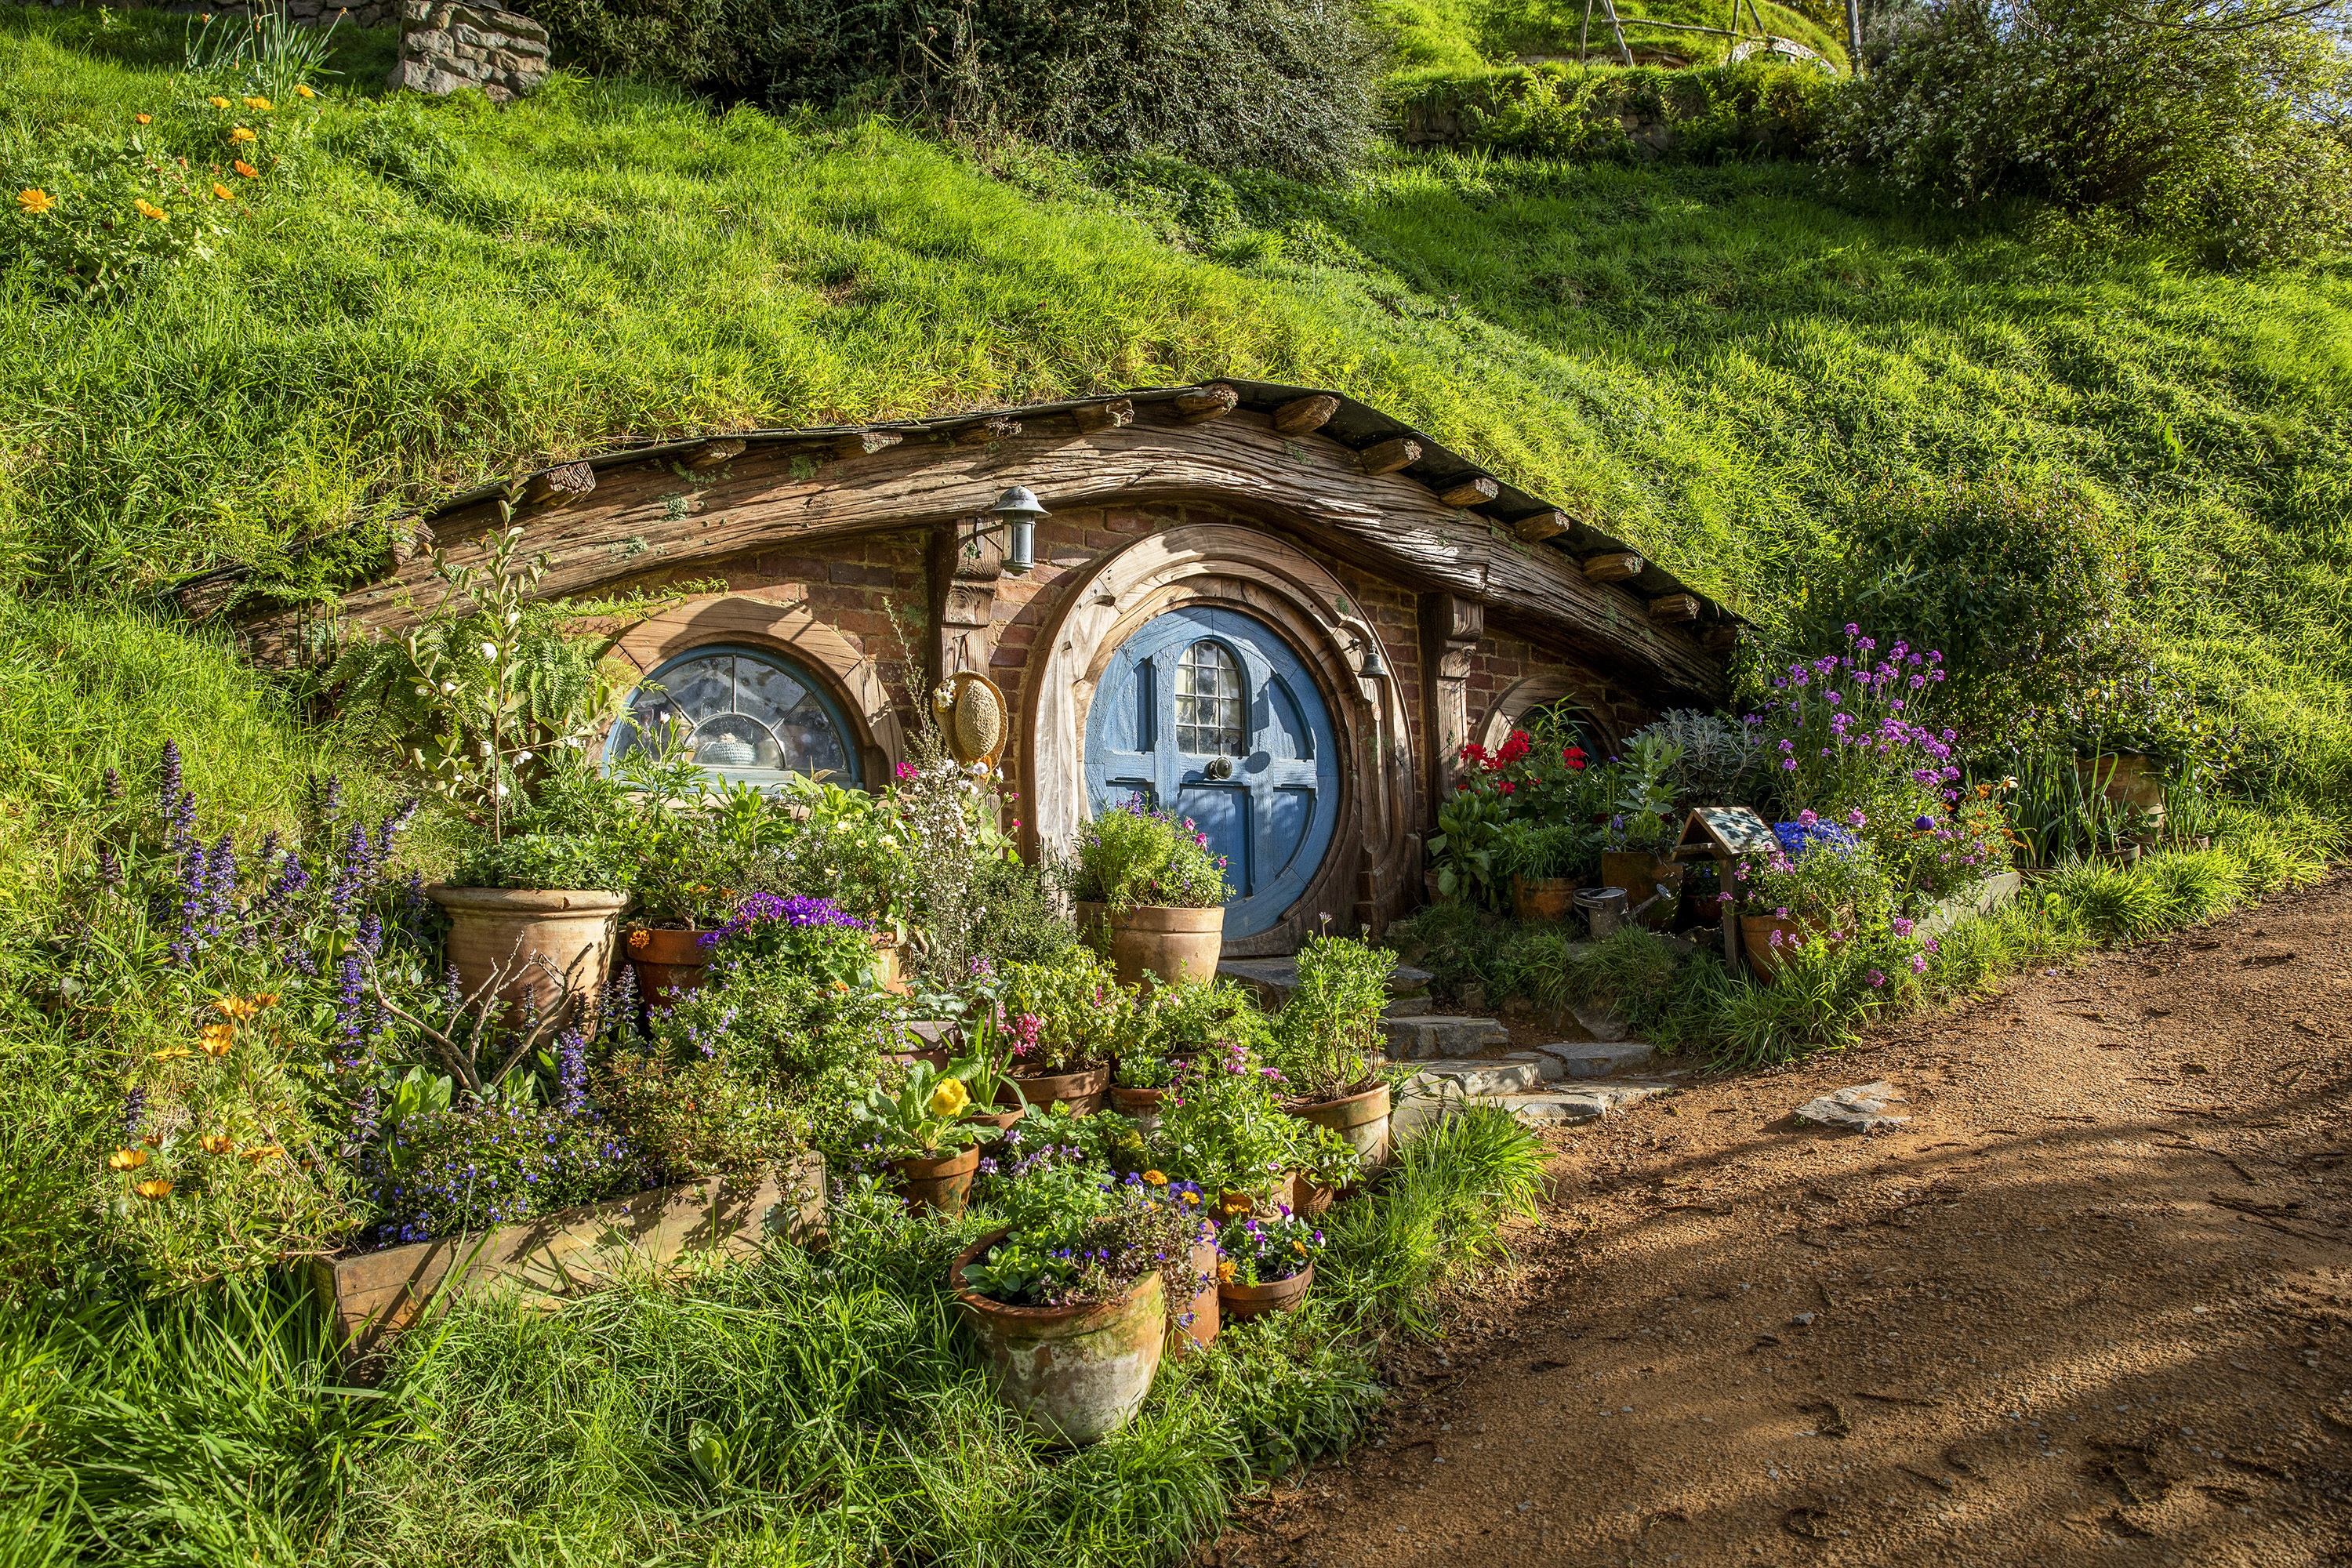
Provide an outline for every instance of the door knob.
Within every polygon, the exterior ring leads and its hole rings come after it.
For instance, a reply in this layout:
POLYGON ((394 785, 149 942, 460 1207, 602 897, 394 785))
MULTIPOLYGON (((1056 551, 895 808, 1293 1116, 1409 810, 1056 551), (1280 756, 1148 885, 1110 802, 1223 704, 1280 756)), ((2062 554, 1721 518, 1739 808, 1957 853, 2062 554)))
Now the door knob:
POLYGON ((1233 764, 1230 759, 1219 755, 1202 769, 1204 777, 1213 780, 1225 780, 1233 774, 1233 764))

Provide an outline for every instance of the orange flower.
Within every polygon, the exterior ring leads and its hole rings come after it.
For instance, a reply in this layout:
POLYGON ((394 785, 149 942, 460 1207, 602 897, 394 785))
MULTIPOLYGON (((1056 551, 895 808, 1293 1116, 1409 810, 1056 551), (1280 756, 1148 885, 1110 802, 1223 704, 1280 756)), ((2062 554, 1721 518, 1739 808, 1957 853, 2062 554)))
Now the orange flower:
POLYGON ((226 110, 231 107, 230 100, 226 97, 215 95, 210 97, 207 100, 214 108, 226 110))
POLYGON ((174 1183, 168 1179, 153 1178, 136 1184, 133 1190, 142 1197, 151 1201, 158 1201, 169 1197, 174 1190, 174 1183))
POLYGON ((242 101, 247 107, 259 112, 268 112, 273 106, 265 97, 246 97, 242 101))
POLYGON ((234 1150, 234 1140, 225 1135, 207 1135, 200 1139, 200 1148, 208 1154, 226 1154, 234 1150))
POLYGON ((233 161, 233 168, 241 177, 251 178, 257 177, 258 171, 242 160, 233 161))
POLYGON ((284 1151, 280 1145, 272 1144, 251 1148, 243 1152, 241 1157, 249 1163, 257 1164, 267 1160, 282 1156, 284 1151))
POLYGON ((20 190, 16 199, 21 209, 29 214, 37 215, 45 214, 52 210, 58 205, 57 199, 39 188, 26 188, 20 190))
POLYGON ((233 193, 226 186, 216 182, 212 186, 213 192, 218 199, 226 201, 233 199, 233 193))
POLYGON ((236 143, 246 143, 257 142, 257 134, 245 126, 236 126, 230 132, 230 140, 236 143))
POLYGON ((142 125, 152 123, 152 115, 145 113, 139 113, 134 116, 135 122, 142 125))
POLYGON ((206 1055, 215 1058, 226 1056, 232 1047, 234 1026, 226 1023, 205 1025, 201 1031, 201 1047, 206 1055))
POLYGON ((151 1148, 160 1148, 162 1141, 162 1134, 158 1131, 150 1131, 142 1137, 142 1141, 144 1145, 151 1148))
POLYGON ((142 216, 155 221, 168 223, 170 215, 163 209, 149 203, 142 198, 134 200, 134 209, 142 216))
POLYGON ((1220 1259, 1217 1265, 1216 1272, 1219 1282, 1229 1284, 1234 1281, 1235 1273, 1234 1267, 1230 1259, 1220 1259))
POLYGON ((631 931, 628 937, 628 945, 634 949, 643 949, 650 944, 650 930, 641 928, 631 931))
POLYGON ((136 1170, 148 1163, 150 1156, 144 1148, 119 1148, 107 1157, 107 1163, 110 1169, 120 1171, 136 1170))
POLYGON ((305 84, 298 84, 295 89, 298 96, 306 100, 312 99, 317 96, 313 89, 305 84))

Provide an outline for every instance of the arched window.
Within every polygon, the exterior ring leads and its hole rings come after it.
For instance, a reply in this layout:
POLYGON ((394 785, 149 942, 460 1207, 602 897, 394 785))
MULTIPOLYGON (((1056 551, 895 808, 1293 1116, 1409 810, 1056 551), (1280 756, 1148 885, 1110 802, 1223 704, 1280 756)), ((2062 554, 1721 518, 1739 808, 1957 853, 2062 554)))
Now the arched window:
POLYGON ((1241 670, 1232 652, 1215 641, 1202 640, 1191 644, 1181 657, 1177 669, 1175 705, 1178 752, 1196 755, 1237 755, 1244 751, 1244 699, 1241 670))
POLYGON ((633 692, 627 715, 615 725, 605 750, 608 767, 640 749, 676 743, 688 745, 695 762, 716 779, 763 785, 780 783, 788 772, 825 778, 843 784, 858 783, 860 769, 852 732, 835 705, 808 672, 773 655, 742 647, 722 646, 698 648, 660 665, 633 692))

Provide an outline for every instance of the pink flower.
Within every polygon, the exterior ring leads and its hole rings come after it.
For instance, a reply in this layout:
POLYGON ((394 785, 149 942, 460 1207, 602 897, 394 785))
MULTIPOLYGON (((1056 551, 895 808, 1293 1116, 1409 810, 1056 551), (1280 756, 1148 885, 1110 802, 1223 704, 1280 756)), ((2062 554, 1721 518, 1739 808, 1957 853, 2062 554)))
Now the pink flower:
POLYGON ((1924 973, 1927 966, 1927 958, 1923 954, 1916 954, 1910 960, 1910 967, 1915 973, 1924 973))
POLYGON ((1867 977, 1869 984, 1875 987, 1883 986, 1885 982, 1885 977, 1882 972, 1874 968, 1867 971, 1867 977))

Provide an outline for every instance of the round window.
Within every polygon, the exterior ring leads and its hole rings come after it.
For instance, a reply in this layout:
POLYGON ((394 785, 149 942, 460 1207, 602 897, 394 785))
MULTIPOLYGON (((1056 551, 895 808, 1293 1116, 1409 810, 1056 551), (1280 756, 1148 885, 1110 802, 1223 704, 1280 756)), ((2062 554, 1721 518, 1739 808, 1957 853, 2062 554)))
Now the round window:
POLYGON ((608 768, 637 751, 688 746, 695 762, 716 779, 772 785, 792 773, 853 784, 860 778, 856 753, 842 714, 808 673, 772 655, 736 646, 698 649, 657 667, 632 693, 626 716, 614 726, 605 752, 608 768))

